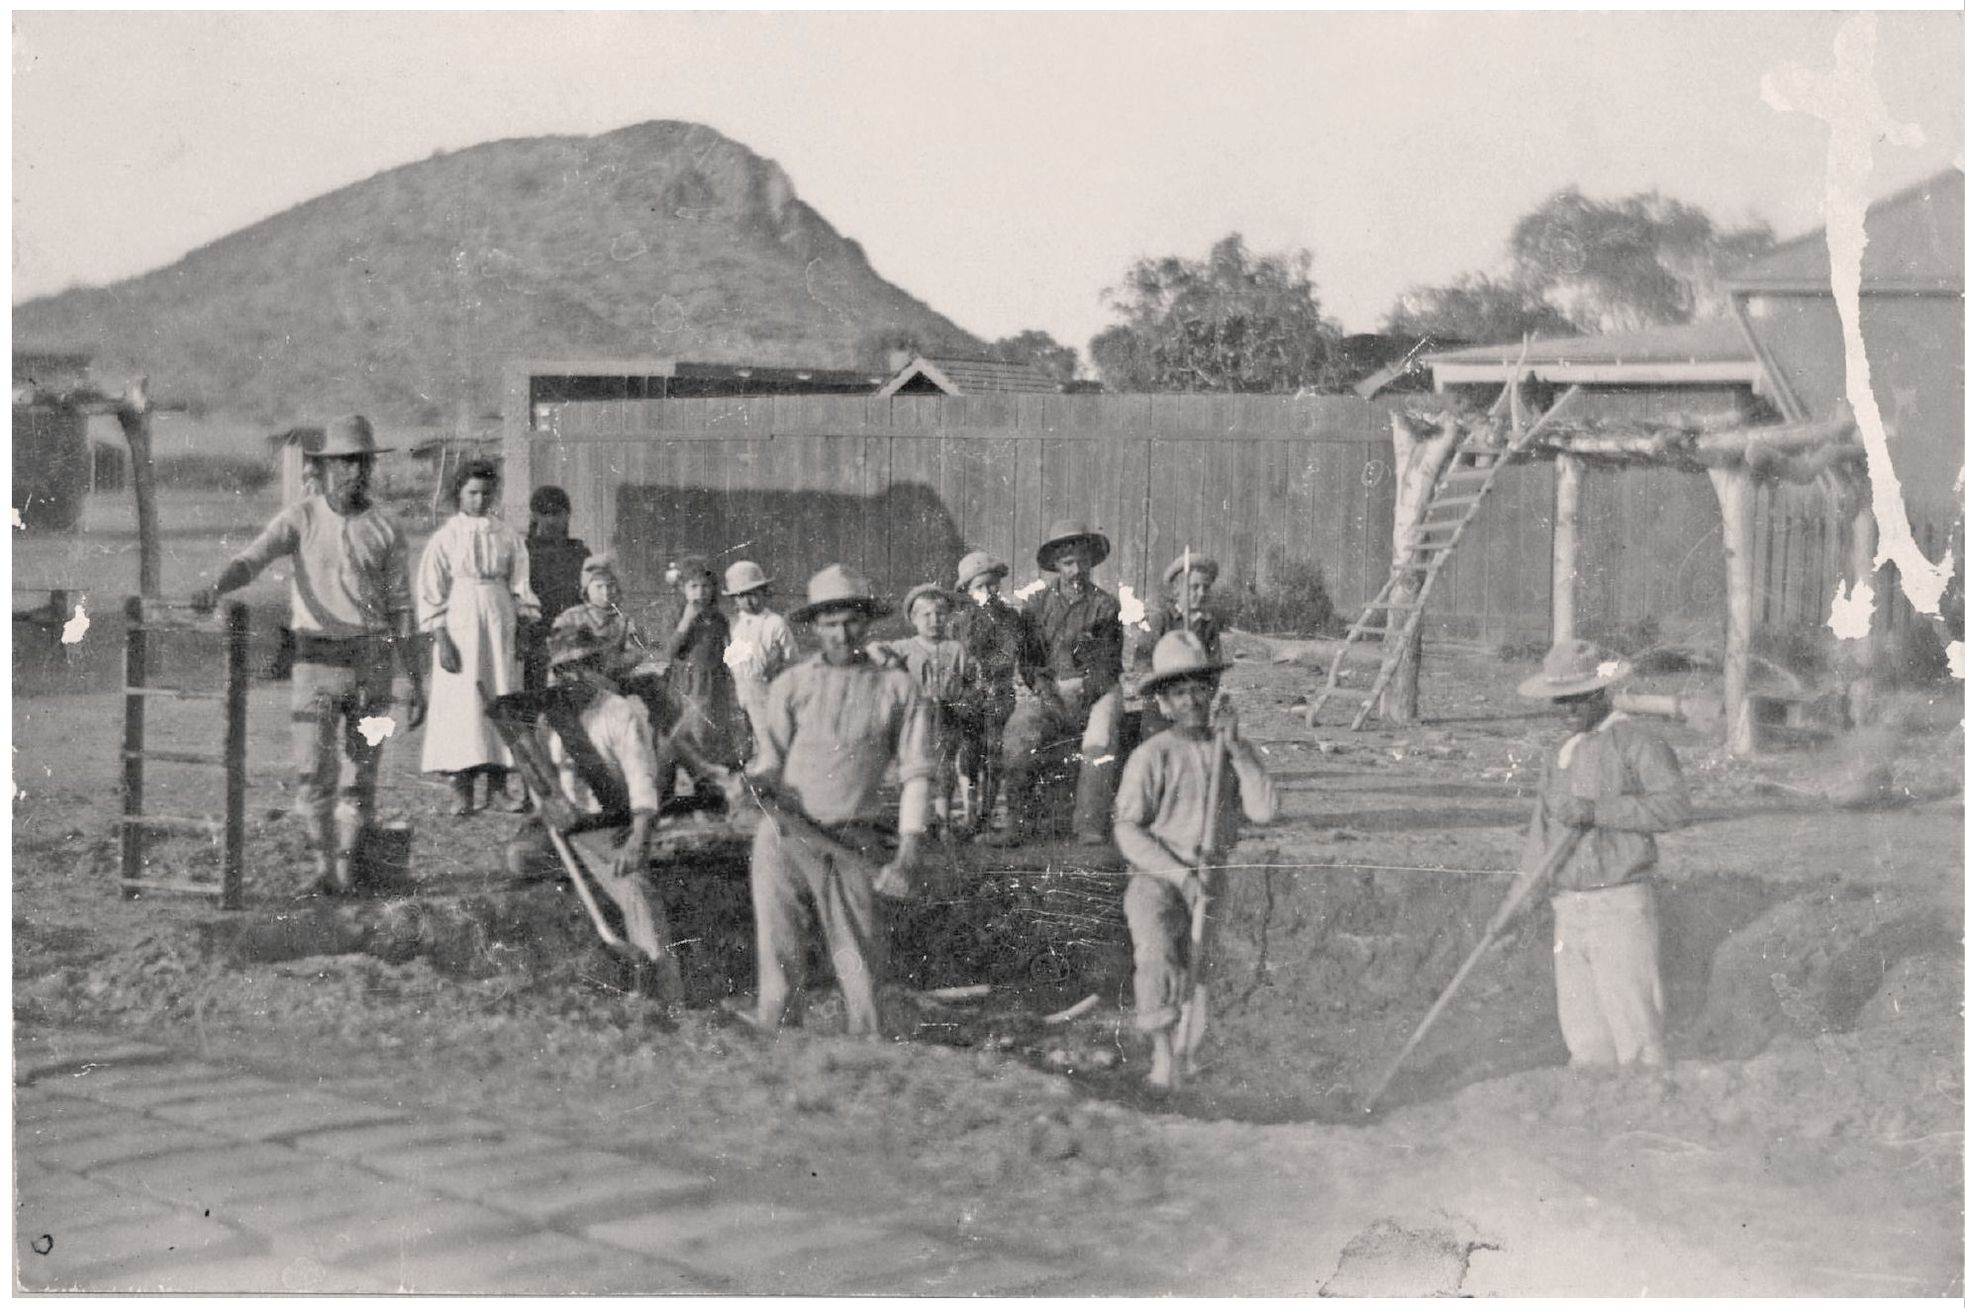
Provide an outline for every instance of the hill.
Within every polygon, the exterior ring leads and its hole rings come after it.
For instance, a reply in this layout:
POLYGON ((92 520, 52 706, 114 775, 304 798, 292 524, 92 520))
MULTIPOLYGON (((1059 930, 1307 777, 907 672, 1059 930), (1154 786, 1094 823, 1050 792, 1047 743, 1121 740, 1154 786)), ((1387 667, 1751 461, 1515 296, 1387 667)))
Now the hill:
POLYGON ((204 246, 165 268, 106 287, 74 289, 15 307, 15 339, 56 340, 94 349, 99 378, 147 372, 159 393, 188 400, 196 410, 267 423, 355 408, 396 423, 447 423, 462 401, 479 414, 499 408, 501 363, 517 356, 677 357, 703 361, 877 368, 892 342, 957 353, 977 353, 981 342, 874 272, 860 247, 800 200, 782 168, 702 125, 660 120, 592 137, 542 137, 495 142, 405 165, 317 198, 204 246))

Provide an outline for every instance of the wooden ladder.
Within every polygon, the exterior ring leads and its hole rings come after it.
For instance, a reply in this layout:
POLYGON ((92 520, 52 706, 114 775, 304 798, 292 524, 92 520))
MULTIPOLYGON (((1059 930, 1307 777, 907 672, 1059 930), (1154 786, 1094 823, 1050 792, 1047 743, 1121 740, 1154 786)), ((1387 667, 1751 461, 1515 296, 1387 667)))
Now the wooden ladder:
POLYGON ((1456 446, 1437 479, 1416 531, 1418 539, 1410 559, 1394 562, 1386 583, 1349 628, 1344 644, 1332 660, 1325 682, 1308 709, 1307 722, 1314 726, 1321 708, 1336 694, 1356 693, 1338 684, 1346 656, 1353 646, 1373 636, 1383 640, 1380 666, 1350 725, 1357 731, 1373 709, 1377 707, 1409 647, 1434 584, 1500 474, 1520 447, 1520 443, 1498 445, 1474 442, 1483 429, 1479 428, 1456 438, 1456 446), (1419 582, 1417 593, 1408 599, 1395 598, 1407 590, 1415 576, 1419 582))

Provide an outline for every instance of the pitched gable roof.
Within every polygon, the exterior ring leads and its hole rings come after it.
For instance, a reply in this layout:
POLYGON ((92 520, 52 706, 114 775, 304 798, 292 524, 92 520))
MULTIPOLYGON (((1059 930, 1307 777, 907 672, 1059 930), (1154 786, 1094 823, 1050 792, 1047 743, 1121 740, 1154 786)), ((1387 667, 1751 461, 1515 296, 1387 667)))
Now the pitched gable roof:
POLYGON ((884 398, 902 393, 938 393, 950 395, 985 393, 1058 393, 1062 388, 1056 381, 1032 365, 973 359, 930 358, 918 355, 878 389, 875 397, 884 398))

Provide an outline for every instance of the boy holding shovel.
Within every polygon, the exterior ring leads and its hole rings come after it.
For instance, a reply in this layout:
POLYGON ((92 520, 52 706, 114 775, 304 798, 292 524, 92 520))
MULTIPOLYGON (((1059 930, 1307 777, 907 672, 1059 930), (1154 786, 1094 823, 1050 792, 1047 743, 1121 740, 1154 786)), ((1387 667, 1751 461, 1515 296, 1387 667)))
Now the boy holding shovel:
POLYGON ((1198 636, 1177 630, 1159 640, 1141 692, 1151 696, 1171 726, 1140 745, 1125 766, 1114 810, 1114 841, 1132 870, 1123 905, 1134 950, 1136 1022, 1154 1042, 1149 1084, 1169 1090, 1194 1069, 1193 1057, 1206 1025, 1205 946, 1208 902, 1218 891, 1220 872, 1208 865, 1235 842, 1242 817, 1261 825, 1274 819, 1278 807, 1276 790, 1255 749, 1241 738, 1232 706, 1217 692, 1224 665, 1211 659, 1198 636))

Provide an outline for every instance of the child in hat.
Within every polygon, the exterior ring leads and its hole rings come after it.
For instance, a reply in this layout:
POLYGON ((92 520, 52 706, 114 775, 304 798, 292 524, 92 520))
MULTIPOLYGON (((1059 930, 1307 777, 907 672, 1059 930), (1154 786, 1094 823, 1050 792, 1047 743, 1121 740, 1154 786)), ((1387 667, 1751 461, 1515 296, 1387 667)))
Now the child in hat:
POLYGON ((760 731, 768 683, 799 657, 799 648, 787 619, 769 607, 772 582, 758 563, 741 559, 726 570, 723 586, 738 611, 725 660, 733 675, 737 700, 751 726, 753 740, 760 731))
POLYGON ((539 606, 529 584, 529 557, 523 538, 493 514, 500 477, 496 464, 476 460, 461 467, 453 490, 459 511, 437 529, 425 547, 418 568, 416 593, 422 628, 436 637, 436 664, 422 758, 423 771, 447 774, 454 794, 448 812, 459 817, 474 811, 474 776, 486 775, 486 803, 500 798, 511 809, 523 808, 523 798, 503 794, 511 757, 484 712, 482 695, 500 696, 518 689, 517 618, 538 616, 539 606))
POLYGON ((1206 1027, 1206 931, 1198 947, 1193 940, 1193 915, 1220 893, 1220 870, 1211 865, 1234 844, 1242 816, 1259 825, 1274 820, 1278 794, 1255 749, 1240 737, 1236 715, 1218 688, 1224 665, 1209 657, 1199 637, 1180 630, 1160 640, 1141 692, 1152 696, 1171 727, 1141 744, 1126 763, 1114 809, 1114 840, 1132 872, 1123 902, 1134 953, 1136 1022, 1154 1041, 1149 1083, 1167 1089, 1192 1069, 1192 1056, 1206 1027), (1184 1028, 1183 1048, 1175 1049, 1175 1026, 1184 1028), (1216 806, 1211 823, 1207 803, 1212 792, 1216 806))
POLYGON ((931 709, 933 751, 937 768, 931 793, 936 821, 943 841, 954 839, 950 804, 956 787, 957 761, 966 724, 980 695, 976 671, 962 642, 947 634, 956 596, 932 582, 913 587, 904 599, 903 611, 916 632, 912 637, 882 645, 883 656, 904 668, 920 688, 931 709))
POLYGON ((553 621, 554 632, 580 628, 592 632, 603 652, 603 668, 610 676, 621 677, 649 656, 649 647, 637 623, 623 612, 621 604, 625 592, 614 555, 604 552, 585 559, 580 572, 581 602, 564 609, 553 621))
MULTIPOLYGON (((1220 575, 1217 561, 1185 550, 1163 571, 1164 595, 1148 614, 1146 630, 1136 644, 1134 656, 1135 671, 1150 672, 1152 652, 1162 638, 1174 630, 1190 631, 1199 638, 1211 661, 1224 663, 1221 628, 1209 605, 1209 597, 1220 575)), ((1151 701, 1144 706, 1141 717, 1141 738, 1163 731, 1168 723, 1151 701)))
POLYGON ((565 489, 555 485, 539 486, 529 499, 530 521, 526 539, 533 589, 541 607, 538 620, 521 622, 521 643, 524 662, 524 685, 527 690, 541 690, 547 683, 549 662, 548 633, 561 613, 585 601, 585 565, 591 554, 585 542, 569 535, 571 504, 565 489))
POLYGON ((1034 649, 1022 614, 1003 600, 1000 589, 1010 567, 985 551, 974 551, 959 563, 957 590, 964 597, 949 625, 950 634, 964 646, 977 680, 977 702, 965 722, 958 758, 958 774, 966 795, 967 823, 971 834, 986 832, 992 820, 1003 768, 1004 729, 1016 704, 1016 684, 1019 674, 1032 685, 1042 652, 1034 649))
POLYGON ((1628 665, 1588 641, 1568 640, 1551 647, 1540 672, 1519 685, 1521 696, 1553 703, 1564 712, 1569 735, 1546 759, 1521 865, 1525 877, 1540 868, 1568 830, 1582 832, 1581 840, 1548 880, 1555 923, 1555 969, 1558 1020, 1573 1066, 1661 1065, 1665 1062, 1657 900, 1651 877, 1658 858, 1654 834, 1683 826, 1690 818, 1689 798, 1675 753, 1652 730, 1613 708, 1609 688, 1628 674, 1628 665))

